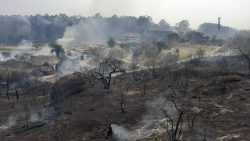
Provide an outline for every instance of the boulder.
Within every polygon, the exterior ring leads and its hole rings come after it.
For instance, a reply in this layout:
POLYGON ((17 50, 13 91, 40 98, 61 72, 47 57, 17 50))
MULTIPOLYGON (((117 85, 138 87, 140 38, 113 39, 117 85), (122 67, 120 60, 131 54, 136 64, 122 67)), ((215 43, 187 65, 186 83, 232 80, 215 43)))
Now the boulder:
POLYGON ((77 94, 85 90, 86 86, 86 82, 87 82, 85 77, 80 73, 79 72, 75 72, 75 73, 67 75, 61 78, 57 81, 55 83, 52 88, 51 98, 53 102, 60 102, 62 100, 75 94, 77 94))
POLYGON ((39 70, 42 74, 44 76, 55 74, 55 70, 54 70, 53 66, 43 66, 45 65, 41 66, 39 70))

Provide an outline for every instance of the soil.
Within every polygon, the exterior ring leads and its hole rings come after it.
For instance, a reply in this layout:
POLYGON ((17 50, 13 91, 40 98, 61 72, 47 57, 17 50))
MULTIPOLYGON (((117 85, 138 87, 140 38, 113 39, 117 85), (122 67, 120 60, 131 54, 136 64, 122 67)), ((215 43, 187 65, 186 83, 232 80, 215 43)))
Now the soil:
MULTIPOLYGON (((49 83, 50 86, 46 88, 46 96, 41 92, 37 95, 34 95, 35 90, 29 95, 22 94, 17 101, 15 95, 12 96, 9 102, 4 93, 0 95, 0 140, 3 141, 85 141, 95 141, 116 140, 114 136, 107 137, 107 133, 111 124, 121 125, 128 130, 133 130, 135 127, 140 125, 142 120, 147 112, 147 103, 153 99, 162 97, 162 90, 158 87, 158 79, 148 79, 145 83, 141 80, 136 81, 132 79, 132 73, 129 74, 129 89, 124 88, 128 83, 118 81, 120 76, 117 76, 113 82, 110 90, 103 89, 102 84, 98 82, 94 85, 86 84, 84 89, 73 94, 56 104, 51 104, 51 89, 53 84, 49 83), (27 103, 30 107, 31 118, 29 120, 29 125, 27 128, 25 109, 27 103), (122 112, 120 107, 121 97, 124 93, 124 106, 125 112, 122 112), (41 110, 46 107, 47 115, 41 110), (148 87, 144 92, 142 84, 148 87), (39 113, 43 116, 39 118, 39 113)), ((199 110, 205 110, 195 120, 193 128, 187 128, 187 124, 184 120, 185 125, 180 140, 185 141, 201 141, 205 138, 209 141, 245 141, 250 140, 250 111, 248 110, 250 107, 250 81, 246 76, 236 74, 220 75, 220 73, 209 72, 206 67, 201 67, 193 68, 193 71, 197 73, 202 71, 206 75, 196 75, 191 77, 190 89, 188 93, 185 97, 178 97, 178 101, 182 101, 182 103, 190 114, 194 114, 199 110)), ((167 139, 167 133, 151 136, 141 140, 155 140, 156 138, 167 139)), ((37 86, 42 91, 43 84, 37 86)), ((64 90, 59 92, 61 93, 68 91, 64 90)), ((75 80, 80 78, 71 78, 75 80)), ((81 86, 80 82, 78 85, 81 86)))

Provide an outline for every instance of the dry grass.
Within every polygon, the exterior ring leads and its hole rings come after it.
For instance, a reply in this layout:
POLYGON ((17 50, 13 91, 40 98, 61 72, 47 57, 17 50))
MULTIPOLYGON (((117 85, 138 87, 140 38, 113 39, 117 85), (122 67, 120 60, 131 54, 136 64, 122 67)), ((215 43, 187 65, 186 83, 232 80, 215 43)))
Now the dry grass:
POLYGON ((15 46, 8 46, 0 45, 0 51, 9 51, 13 50, 13 48, 17 47, 15 46))
POLYGON ((214 50, 219 47, 214 46, 202 45, 195 45, 186 43, 184 44, 179 44, 175 47, 170 50, 166 50, 162 52, 165 53, 175 53, 175 50, 178 49, 179 49, 179 51, 180 59, 183 60, 187 59, 192 56, 195 56, 197 51, 200 49, 203 49, 205 52, 205 54, 211 54, 209 53, 216 51, 214 50))

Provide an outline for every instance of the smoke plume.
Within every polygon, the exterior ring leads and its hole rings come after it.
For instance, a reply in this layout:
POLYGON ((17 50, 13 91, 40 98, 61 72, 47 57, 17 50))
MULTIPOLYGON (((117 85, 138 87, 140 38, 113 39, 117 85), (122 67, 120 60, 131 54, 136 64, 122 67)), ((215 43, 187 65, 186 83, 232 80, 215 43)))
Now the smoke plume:
POLYGON ((49 56, 53 55, 51 53, 51 49, 48 45, 44 45, 36 49, 33 45, 33 43, 29 41, 23 40, 23 41, 16 46, 17 47, 12 47, 10 51, 0 51, 0 61, 5 61, 13 59, 18 60, 27 60, 31 58, 33 56, 38 56, 40 55, 49 56))
MULTIPOLYGON (((162 111, 160 109, 162 106, 164 102, 164 98, 159 98, 154 100, 153 100, 146 103, 146 105, 147 111, 143 117, 142 121, 135 127, 131 130, 128 130, 121 126, 114 124, 112 126, 115 138, 119 141, 130 141, 143 140, 150 137, 154 137, 158 135, 160 135, 166 132, 166 127, 168 123, 167 119, 164 115, 162 111)), ((169 102, 170 103, 165 103, 165 107, 167 107, 169 115, 175 116, 177 111, 176 110, 173 103, 169 102)))

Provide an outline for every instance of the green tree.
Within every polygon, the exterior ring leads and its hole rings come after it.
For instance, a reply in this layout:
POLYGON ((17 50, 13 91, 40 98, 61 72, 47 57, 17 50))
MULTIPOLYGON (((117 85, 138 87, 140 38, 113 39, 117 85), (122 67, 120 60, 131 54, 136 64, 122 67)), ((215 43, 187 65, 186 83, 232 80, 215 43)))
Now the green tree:
POLYGON ((51 53, 55 53, 54 52, 56 53, 56 57, 59 58, 61 53, 64 54, 65 53, 64 50, 61 45, 60 45, 56 43, 52 43, 51 45, 50 43, 50 47, 53 49, 51 49, 51 53))
POLYGON ((196 52, 196 54, 198 58, 197 57, 198 61, 198 64, 201 65, 202 63, 202 61, 205 55, 205 50, 201 49, 198 49, 196 52))
POLYGON ((182 21, 176 24, 176 28, 179 33, 181 36, 182 37, 184 37, 185 36, 187 32, 191 30, 189 26, 190 26, 189 21, 187 20, 182 20, 182 21))
POLYGON ((110 37, 108 41, 107 42, 107 43, 110 48, 114 47, 116 43, 114 39, 115 38, 110 37))
POLYGON ((166 19, 162 19, 159 23, 159 26, 164 29, 170 28, 170 25, 164 20, 166 19))

